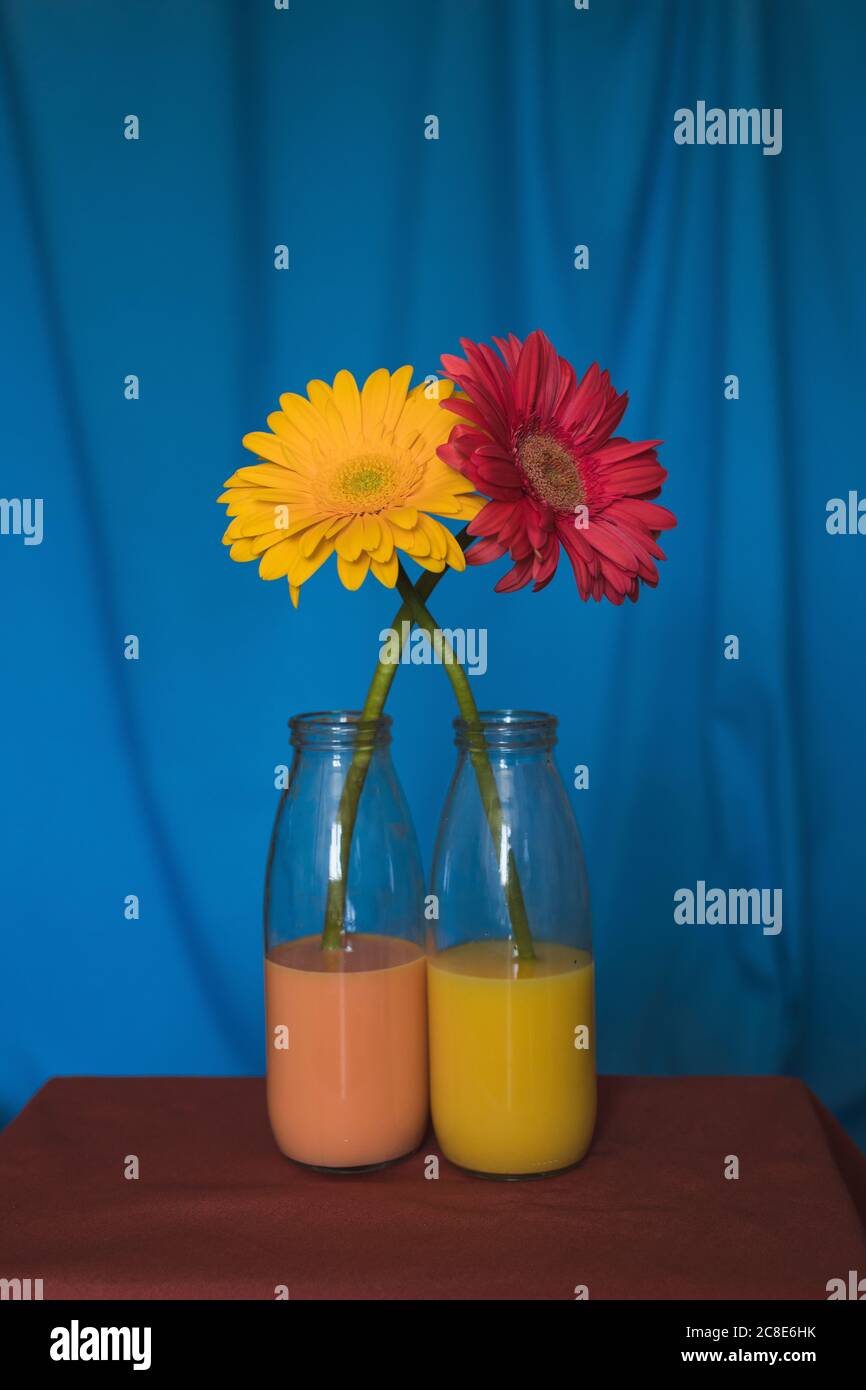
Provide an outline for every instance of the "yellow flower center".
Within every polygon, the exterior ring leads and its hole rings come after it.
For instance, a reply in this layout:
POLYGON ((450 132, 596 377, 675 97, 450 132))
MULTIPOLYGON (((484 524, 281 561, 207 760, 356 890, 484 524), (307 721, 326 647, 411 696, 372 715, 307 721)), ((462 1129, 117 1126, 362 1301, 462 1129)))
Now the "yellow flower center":
POLYGON ((571 512, 585 501, 585 492, 576 462, 566 448, 550 436, 538 433, 529 433, 521 440, 518 447, 518 458, 524 474, 538 497, 558 511, 571 512))
POLYGON ((393 462, 385 456, 377 454, 358 455, 339 466, 332 479, 333 504, 348 511, 363 512, 376 512, 394 503, 398 487, 398 477, 393 462))

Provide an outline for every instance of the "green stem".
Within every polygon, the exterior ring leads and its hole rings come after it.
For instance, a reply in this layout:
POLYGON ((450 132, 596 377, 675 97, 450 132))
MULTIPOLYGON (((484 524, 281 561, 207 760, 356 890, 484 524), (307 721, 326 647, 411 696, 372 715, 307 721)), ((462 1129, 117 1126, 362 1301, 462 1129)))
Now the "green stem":
POLYGON ((455 659, 453 652, 401 565, 396 585, 414 622, 428 633, 435 650, 437 646, 441 649, 444 666, 453 688, 461 716, 468 726, 470 758, 475 771, 482 803, 498 862, 502 865, 502 850, 506 845, 504 887, 509 916, 519 960, 531 960, 535 956, 527 914, 514 853, 509 841, 509 829, 506 823, 492 765, 485 749, 479 714, 466 672, 455 659))
MULTIPOLYGON (((336 950, 341 949, 350 854, 360 798, 368 771, 373 749, 371 743, 369 747, 359 747, 355 749, 341 796, 336 820, 340 828, 340 877, 329 880, 322 938, 322 950, 336 950)), ((397 662, 387 663, 380 661, 377 665, 360 715, 362 722, 373 721, 380 717, 397 670, 397 662)), ((423 603, 439 582, 443 574, 426 571, 412 593, 423 603)), ((391 626, 397 632, 399 647, 402 655, 404 622, 412 624, 410 605, 404 601, 391 626)), ((465 527, 455 538, 463 550, 467 549, 474 539, 465 527)))

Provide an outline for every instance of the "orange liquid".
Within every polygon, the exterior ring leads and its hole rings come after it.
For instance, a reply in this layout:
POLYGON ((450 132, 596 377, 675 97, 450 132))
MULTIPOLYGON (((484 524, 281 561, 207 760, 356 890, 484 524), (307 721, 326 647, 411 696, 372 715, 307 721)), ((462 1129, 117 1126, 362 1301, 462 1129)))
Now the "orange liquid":
POLYGON ((275 946, 265 961, 267 1040, 267 1095, 270 1123, 279 1148, 290 1158, 310 1165, 343 1168, 382 1163, 409 1153, 419 1145, 427 1126, 428 1102, 426 1006, 426 957, 416 945, 398 938, 354 934, 345 950, 324 953, 317 936, 275 946))

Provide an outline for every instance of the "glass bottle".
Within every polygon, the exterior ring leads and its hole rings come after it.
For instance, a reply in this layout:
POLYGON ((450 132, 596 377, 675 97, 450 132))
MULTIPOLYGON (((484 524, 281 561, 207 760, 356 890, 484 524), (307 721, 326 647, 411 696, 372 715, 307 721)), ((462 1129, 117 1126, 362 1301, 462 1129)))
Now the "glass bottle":
POLYGON ((432 1114, 438 1142, 448 1160, 476 1174, 501 1177, 537 1176, 558 1172, 580 1161, 591 1143, 596 1113, 594 993, 589 892, 580 836, 566 792, 553 760, 557 720, 541 712, 501 710, 480 713, 478 726, 455 720, 458 762, 439 827, 432 874, 432 890, 438 897, 438 915, 429 944, 428 992, 432 1114), (502 819, 492 819, 481 798, 475 763, 489 758, 499 794, 502 819), (525 907, 533 954, 519 953, 509 909, 517 895, 525 907))
POLYGON ((293 765, 274 822, 265 887, 265 970, 268 1112, 276 1143, 287 1157, 316 1168, 350 1170, 378 1167, 412 1152, 421 1142, 428 1120, 426 1001, 422 868, 413 824, 389 754, 391 718, 363 721, 356 712, 324 711, 290 719, 293 765), (334 891, 345 891, 345 901, 339 903, 335 949, 323 949, 323 922, 334 891), (363 782, 351 831, 346 812, 347 778, 350 792, 363 782), (346 866, 341 851, 350 836, 352 844, 346 866))

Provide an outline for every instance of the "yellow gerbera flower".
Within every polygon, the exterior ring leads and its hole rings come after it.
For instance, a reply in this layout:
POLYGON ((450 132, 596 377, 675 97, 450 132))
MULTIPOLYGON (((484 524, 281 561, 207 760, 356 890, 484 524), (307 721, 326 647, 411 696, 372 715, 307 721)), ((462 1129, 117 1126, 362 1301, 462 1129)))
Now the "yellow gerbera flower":
POLYGON ((450 531, 427 512, 468 521, 484 506, 469 480, 437 458, 437 448, 448 440, 455 420, 439 404, 455 390, 451 381, 438 382, 438 396, 430 398, 423 384, 409 390, 413 368, 406 365, 391 375, 385 368, 373 372, 360 391, 351 373, 340 370, 331 386, 317 379, 308 383, 306 397, 288 392, 280 397, 280 410, 267 417, 271 432, 246 434, 242 444, 266 462, 241 468, 226 483, 220 499, 232 519, 223 539, 235 561, 258 559, 262 579, 288 578, 293 603, 297 606, 300 587, 336 551, 339 577, 347 589, 358 589, 370 571, 387 587, 395 587, 401 550, 426 569, 441 573, 447 565, 463 571, 466 558, 450 531))

